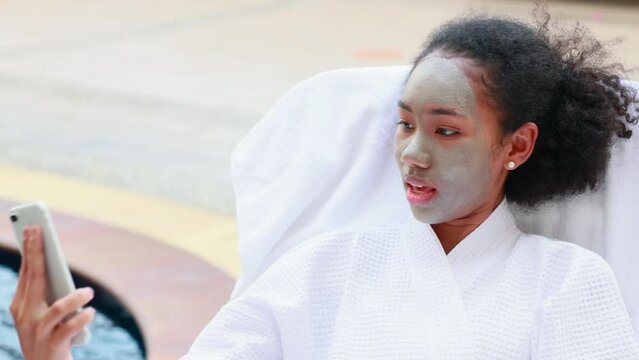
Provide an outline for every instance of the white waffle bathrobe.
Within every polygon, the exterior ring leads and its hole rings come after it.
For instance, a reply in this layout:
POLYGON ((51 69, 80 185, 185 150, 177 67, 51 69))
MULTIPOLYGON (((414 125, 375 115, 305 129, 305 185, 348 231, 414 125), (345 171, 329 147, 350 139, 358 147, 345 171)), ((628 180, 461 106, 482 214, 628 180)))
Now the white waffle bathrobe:
POLYGON ((185 359, 252 359, 256 360, 295 359, 386 359, 390 360, 447 359, 639 359, 639 347, 612 272, 603 259, 594 253, 569 243, 551 240, 540 236, 522 234, 517 228, 505 202, 483 223, 446 256, 431 228, 412 219, 404 226, 360 231, 341 231, 316 237, 295 247, 280 258, 240 296, 224 306, 197 339, 185 359))
MULTIPOLYGON (((520 233, 505 201, 447 256, 429 226, 412 220, 392 155, 396 105, 407 67, 337 71, 322 75, 298 85, 259 123, 235 150, 233 161, 243 272, 230 302, 209 322, 184 359, 639 359, 637 339, 611 269, 600 256, 572 244, 520 233)), ((520 222, 532 229, 544 218, 546 227, 558 223, 552 209, 539 214, 520 214, 520 222)), ((577 232, 598 234, 606 225, 595 219, 602 211, 588 210, 577 232)), ((617 259, 626 259, 619 249, 637 249, 636 243, 624 245, 611 241, 617 259)), ((635 269, 623 273, 624 280, 637 273, 635 269)), ((632 294, 636 289, 635 283, 625 289, 632 294)), ((562 223, 570 224, 572 218, 564 216, 562 223)), ((550 230, 562 231, 561 223, 550 230)), ((592 194, 595 201, 603 195, 592 194)))

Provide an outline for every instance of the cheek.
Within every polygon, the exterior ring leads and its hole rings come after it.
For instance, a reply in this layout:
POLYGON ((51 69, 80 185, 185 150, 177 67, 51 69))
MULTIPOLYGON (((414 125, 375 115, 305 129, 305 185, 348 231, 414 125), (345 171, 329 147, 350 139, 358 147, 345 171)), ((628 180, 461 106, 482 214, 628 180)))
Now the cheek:
POLYGON ((488 149, 476 143, 471 143, 452 149, 439 152, 436 160, 442 172, 442 176, 443 180, 463 186, 475 188, 485 186, 490 180, 492 172, 492 165, 490 159, 491 157, 488 149))

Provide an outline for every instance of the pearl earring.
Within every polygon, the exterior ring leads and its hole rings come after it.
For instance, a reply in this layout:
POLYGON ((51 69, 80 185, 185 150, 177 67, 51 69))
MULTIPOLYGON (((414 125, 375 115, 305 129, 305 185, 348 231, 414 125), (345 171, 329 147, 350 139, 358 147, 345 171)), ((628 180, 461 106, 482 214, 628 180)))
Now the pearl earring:
POLYGON ((507 169, 512 170, 514 170, 516 166, 516 163, 513 161, 509 161, 507 164, 507 169))

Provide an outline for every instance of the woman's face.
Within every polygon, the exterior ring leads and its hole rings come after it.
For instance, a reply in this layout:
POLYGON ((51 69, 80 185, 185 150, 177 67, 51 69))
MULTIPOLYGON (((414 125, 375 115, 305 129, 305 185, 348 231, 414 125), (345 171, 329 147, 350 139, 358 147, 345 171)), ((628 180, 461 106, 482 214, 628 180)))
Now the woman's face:
POLYGON ((457 57, 447 58, 440 52, 434 52, 423 59, 415 68, 407 82, 403 93, 398 104, 400 118, 395 137, 395 154, 403 177, 408 200, 415 218, 428 224, 438 224, 469 217, 482 210, 492 211, 503 195, 503 185, 506 175, 504 165, 507 160, 501 145, 502 138, 498 120, 498 113, 488 102, 480 81, 483 70, 467 59, 457 57))

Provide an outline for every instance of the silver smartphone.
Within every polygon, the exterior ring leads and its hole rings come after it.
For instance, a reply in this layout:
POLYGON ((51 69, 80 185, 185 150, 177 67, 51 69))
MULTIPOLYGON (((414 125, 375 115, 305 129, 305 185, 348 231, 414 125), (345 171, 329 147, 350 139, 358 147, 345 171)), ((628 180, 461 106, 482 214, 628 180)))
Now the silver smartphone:
MULTIPOLYGON (((28 226, 40 226, 42 230, 44 241, 44 250, 47 273, 48 286, 47 301, 49 305, 75 290, 75 286, 73 282, 69 268, 65 259, 54 228, 49 211, 43 202, 36 202, 22 205, 15 207, 10 210, 10 218, 15 234, 20 252, 23 254, 23 229, 28 226)), ((90 334, 89 330, 86 326, 84 329, 73 337, 71 343, 75 346, 85 345, 90 341, 90 334)), ((79 308, 77 312, 82 311, 79 308)))

